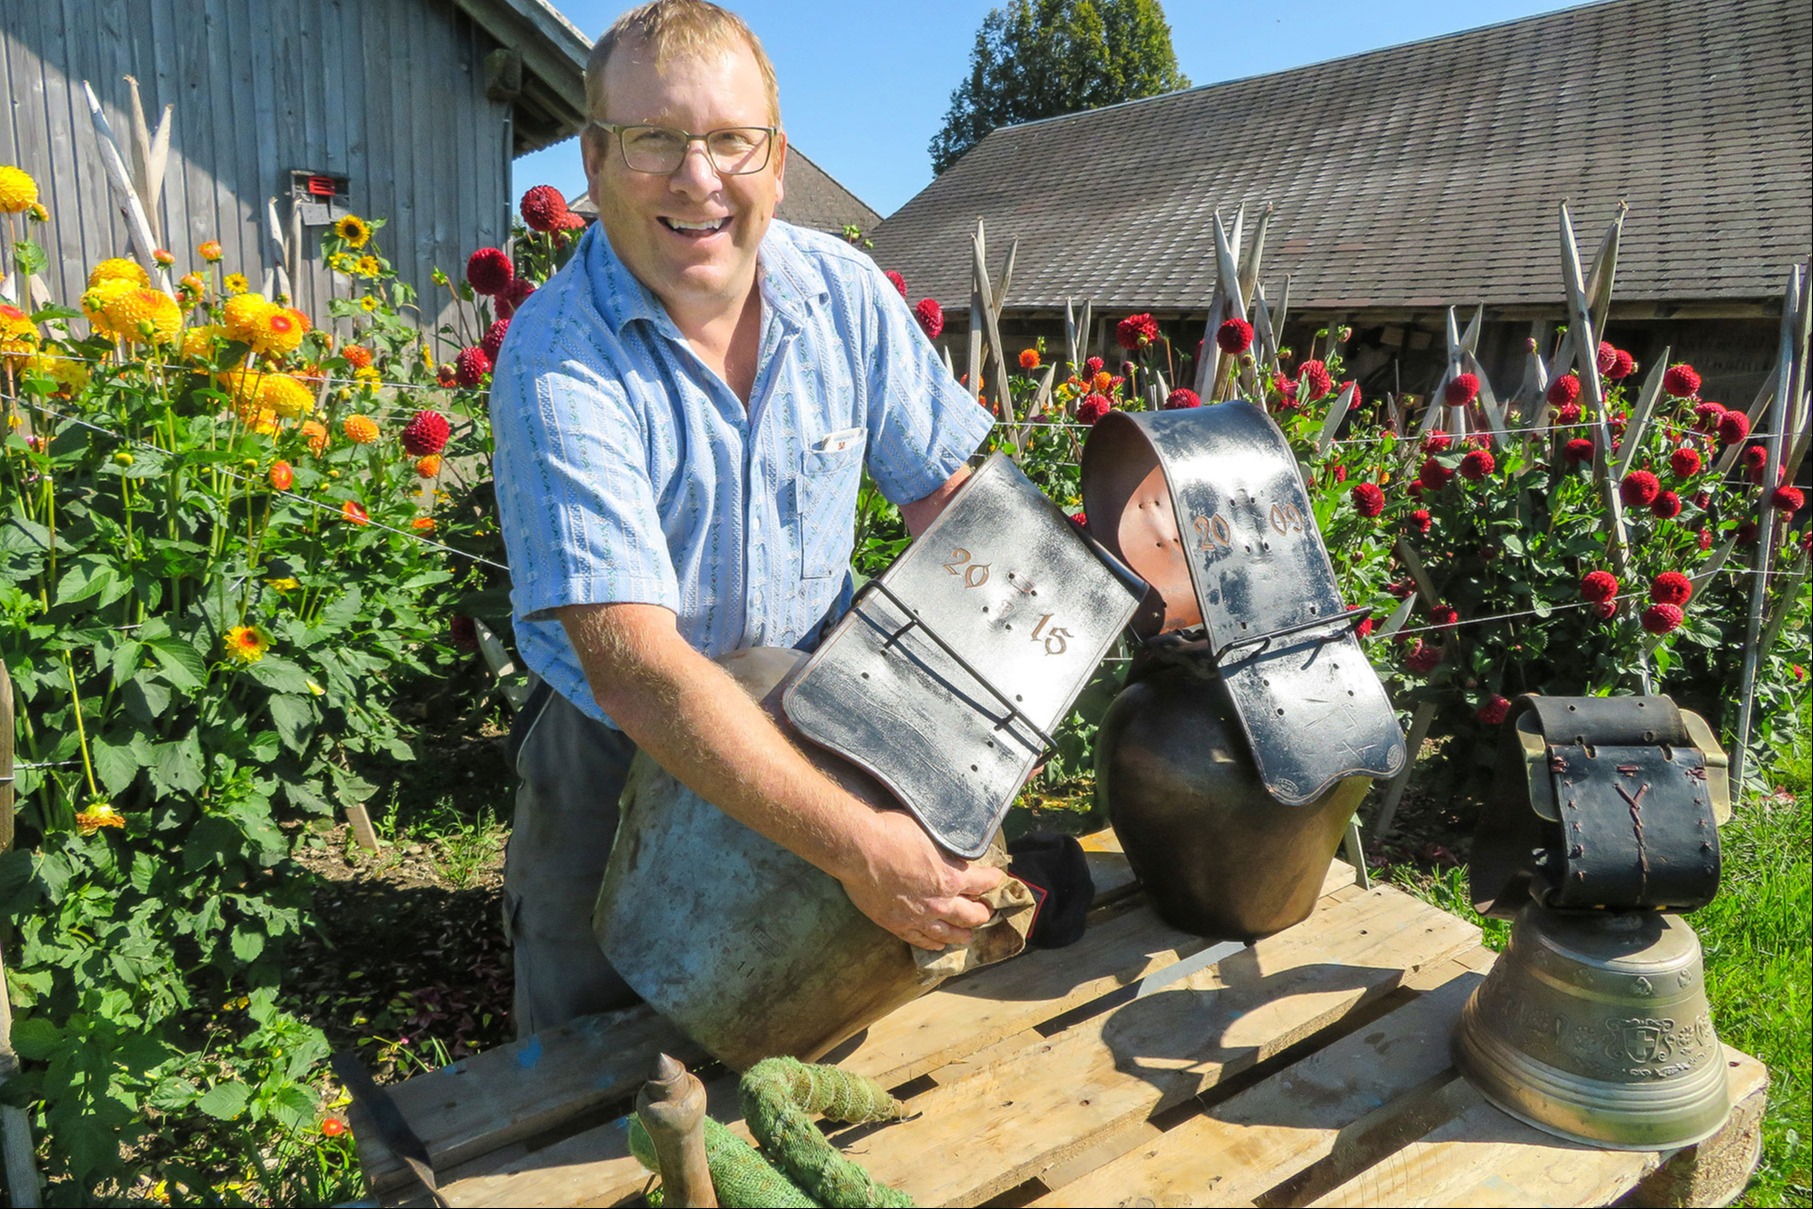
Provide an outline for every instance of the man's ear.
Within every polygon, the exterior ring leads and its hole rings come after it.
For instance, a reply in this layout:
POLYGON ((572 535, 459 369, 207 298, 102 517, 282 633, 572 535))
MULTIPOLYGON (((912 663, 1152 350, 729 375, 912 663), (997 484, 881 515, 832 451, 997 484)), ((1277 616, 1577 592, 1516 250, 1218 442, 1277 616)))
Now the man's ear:
POLYGON ((601 200, 598 191, 598 181, 604 162, 605 153, 609 151, 608 138, 595 128, 588 126, 580 135, 582 162, 587 182, 587 192, 596 210, 602 214, 601 200))
POLYGON ((774 150, 775 190, 777 207, 784 199, 784 181, 783 177, 787 150, 788 146, 784 132, 777 132, 775 137, 777 144, 774 150))

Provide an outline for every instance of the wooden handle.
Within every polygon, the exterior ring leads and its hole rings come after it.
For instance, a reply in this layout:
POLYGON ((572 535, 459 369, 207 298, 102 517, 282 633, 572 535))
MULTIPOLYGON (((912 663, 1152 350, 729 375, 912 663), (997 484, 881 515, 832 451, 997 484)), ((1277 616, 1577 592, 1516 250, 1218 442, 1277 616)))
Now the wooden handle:
POLYGON ((660 1054, 651 1075, 637 1096, 636 1113, 655 1147, 664 1193, 664 1203, 677 1209, 716 1209, 718 1203, 708 1167, 704 1138, 706 1099, 703 1084, 670 1055, 660 1054))

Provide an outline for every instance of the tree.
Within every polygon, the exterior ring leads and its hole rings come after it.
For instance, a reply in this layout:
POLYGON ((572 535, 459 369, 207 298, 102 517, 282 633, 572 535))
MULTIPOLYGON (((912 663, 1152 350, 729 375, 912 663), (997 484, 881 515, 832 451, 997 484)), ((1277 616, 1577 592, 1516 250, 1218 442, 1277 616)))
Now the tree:
POLYGON ((1179 72, 1167 22, 1159 0, 1014 0, 1004 9, 992 9, 979 29, 971 55, 969 78, 953 93, 944 124, 929 146, 935 173, 941 173, 997 126, 1051 117, 1189 87, 1189 80, 1179 72))

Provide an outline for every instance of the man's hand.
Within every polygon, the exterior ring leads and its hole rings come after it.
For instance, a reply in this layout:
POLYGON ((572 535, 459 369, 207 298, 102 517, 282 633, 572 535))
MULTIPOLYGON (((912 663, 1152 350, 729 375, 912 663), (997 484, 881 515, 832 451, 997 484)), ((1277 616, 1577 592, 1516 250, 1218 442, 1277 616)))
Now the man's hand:
POLYGON ((838 876, 853 904, 875 923, 911 945, 932 950, 968 943, 972 930, 988 922, 993 910, 976 898, 995 888, 1006 876, 1001 869, 960 860, 941 851, 911 816, 899 810, 876 810, 872 828, 861 842, 859 864, 838 876))

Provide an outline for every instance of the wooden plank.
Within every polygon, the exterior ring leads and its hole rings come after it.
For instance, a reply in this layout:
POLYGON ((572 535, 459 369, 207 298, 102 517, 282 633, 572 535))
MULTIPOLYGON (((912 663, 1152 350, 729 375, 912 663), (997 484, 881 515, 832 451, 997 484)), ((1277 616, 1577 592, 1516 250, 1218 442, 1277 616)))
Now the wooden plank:
POLYGON ((1246 1204, 1354 1141, 1351 1130, 1361 1119, 1451 1071, 1448 1039, 1461 1007, 1484 976, 1448 964, 1447 971, 1460 974, 1428 994, 1370 1024, 1117 1159, 1033 1202, 1041 1206, 1121 1206, 1141 1202, 1185 1206, 1246 1204))
MULTIPOLYGON (((1319 1206, 1570 1206, 1605 1205, 1617 1199, 1678 1152, 1602 1150, 1544 1133, 1507 1116, 1466 1085, 1460 1084, 1464 1106, 1459 1115, 1312 1203, 1319 1206)), ((1734 1105, 1762 1095, 1767 1083, 1767 1071, 1754 1059, 1727 1047, 1728 1075, 1734 1105)))
POLYGON ((1332 1025, 1360 1004, 1393 990, 1409 972, 1478 945, 1478 929, 1383 885, 1264 940, 1177 984, 1094 1017, 968 1078, 955 1078, 911 1101, 915 1116, 867 1138, 864 1164, 875 1178, 902 1188, 924 1204, 975 1204, 1008 1190, 1086 1147, 1096 1134, 1130 1126, 1332 1025))
MULTIPOLYGON (((427 1146, 435 1168, 442 1171, 545 1131, 634 1094, 656 1052, 669 1052, 689 1065, 705 1059, 702 1052, 643 1005, 617 1013, 589 1017, 390 1086, 398 1107, 427 1146)), ((1029 955, 945 985, 895 1016, 873 1027, 854 1068, 880 1075, 892 1086, 928 1069, 924 1058, 945 1034, 922 1024, 976 1008, 1020 1006, 1019 1014, 1001 1014, 997 1031, 968 1035, 968 1051, 997 1039, 1005 1029, 1020 1029, 1137 977, 1146 964, 1137 956, 1121 959, 1122 973, 1099 972, 1091 984, 1015 1004, 992 1005, 975 989, 981 976, 1009 973, 1042 957, 1038 977, 1077 984, 1071 960, 1103 925, 1093 925, 1083 940, 1067 949, 1029 955)), ((1083 840, 1100 902, 1129 894, 1136 884, 1111 830, 1083 840)), ((367 1186, 379 1193, 413 1182, 407 1168, 368 1130, 357 1134, 367 1186)), ((1164 928, 1148 913, 1134 913, 1132 921, 1146 920, 1146 930, 1122 925, 1110 934, 1124 944, 1145 945, 1161 965, 1167 944, 1188 946, 1194 939, 1164 928)), ((997 991, 1006 998, 1026 998, 1029 979, 1011 976, 997 991)), ((963 1048, 964 1036, 936 1050, 947 1061, 963 1048)))

